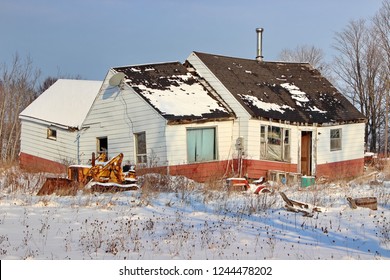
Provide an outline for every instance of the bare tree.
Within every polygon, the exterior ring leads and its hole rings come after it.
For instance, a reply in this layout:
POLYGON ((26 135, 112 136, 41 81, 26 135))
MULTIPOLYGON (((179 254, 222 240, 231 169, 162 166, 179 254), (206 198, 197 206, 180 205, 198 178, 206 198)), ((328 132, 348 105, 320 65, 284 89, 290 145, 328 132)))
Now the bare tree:
POLYGON ((382 48, 384 55, 384 59, 387 65, 386 74, 384 78, 385 82, 385 96, 386 94, 385 103, 385 112, 384 117, 385 121, 384 130, 384 149, 386 156, 388 151, 388 136, 389 124, 388 126, 389 118, 389 105, 390 83, 390 1, 386 0, 387 1, 383 1, 382 6, 376 14, 373 19, 375 30, 379 37, 379 43, 382 48))
POLYGON ((366 126, 366 130, 365 139, 369 149, 374 152, 377 152, 378 136, 383 119, 384 107, 384 90, 385 62, 383 59, 383 52, 378 43, 378 37, 372 26, 368 24, 364 19, 350 21, 346 28, 342 31, 336 33, 334 47, 339 52, 338 56, 334 59, 333 69, 341 81, 342 90, 353 103, 368 119, 366 126))
POLYGON ((321 72, 326 78, 331 78, 331 74, 330 67, 325 61, 325 54, 323 50, 314 46, 306 45, 299 45, 294 49, 283 49, 279 55, 279 59, 283 61, 294 62, 308 63, 321 72))
POLYGON ((4 63, 5 64, 0 65, 0 162, 11 162, 17 159, 20 148, 20 143, 21 127, 19 119, 19 113, 35 99, 36 95, 35 87, 41 72, 33 67, 32 61, 28 56, 24 61, 16 53, 10 66, 4 63))
POLYGON ((379 37, 379 43, 383 49, 385 53, 385 58, 387 62, 388 71, 390 74, 390 0, 385 0, 387 1, 383 1, 382 6, 375 16, 373 20, 375 28, 375 33, 377 33, 379 37))
POLYGON ((48 76, 39 86, 37 91, 39 95, 45 91, 59 79, 56 77, 48 76))
POLYGON ((38 87, 37 91, 38 95, 39 95, 45 91, 51 86, 59 79, 71 79, 78 80, 82 79, 82 76, 80 75, 71 75, 67 74, 65 75, 58 72, 59 73, 55 76, 50 76, 46 77, 43 81, 38 87))

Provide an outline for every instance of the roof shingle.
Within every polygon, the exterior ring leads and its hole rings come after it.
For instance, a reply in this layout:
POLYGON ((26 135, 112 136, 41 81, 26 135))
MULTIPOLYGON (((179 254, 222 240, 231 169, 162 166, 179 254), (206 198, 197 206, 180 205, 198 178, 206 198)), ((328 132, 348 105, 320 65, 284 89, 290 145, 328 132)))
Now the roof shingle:
POLYGON ((126 76, 124 81, 130 86, 165 118, 170 121, 189 121, 228 118, 234 117, 234 114, 223 104, 205 87, 200 78, 192 74, 179 62, 165 63, 134 66, 118 67, 113 69, 119 72, 123 72, 126 76))
POLYGON ((310 64, 306 63, 260 62, 256 60, 229 57, 197 52, 193 52, 246 109, 253 118, 262 118, 310 124, 316 123, 320 124, 336 122, 361 121, 365 119, 364 115, 359 112, 334 86, 316 70, 312 68, 310 64))

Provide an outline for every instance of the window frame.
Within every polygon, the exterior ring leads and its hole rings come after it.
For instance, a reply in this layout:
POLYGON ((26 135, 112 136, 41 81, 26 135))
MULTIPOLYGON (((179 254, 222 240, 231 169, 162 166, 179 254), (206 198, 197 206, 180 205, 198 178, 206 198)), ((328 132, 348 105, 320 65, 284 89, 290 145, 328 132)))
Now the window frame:
POLYGON ((186 135, 187 157, 187 163, 197 163, 213 161, 218 160, 217 143, 217 127, 192 127, 186 128, 186 135), (213 131, 213 141, 211 149, 210 146, 203 146, 203 141, 209 136, 204 133, 207 131, 213 131), (194 141, 194 143, 190 142, 191 137, 190 132, 198 133, 197 140, 194 141), (199 153, 207 153, 205 158, 196 154, 196 150, 200 149, 202 151, 199 153), (195 149, 195 152, 191 151, 191 147, 195 149), (210 155, 210 150, 212 155, 210 155))
POLYGON ((260 127, 260 158, 266 160, 286 162, 291 162, 291 129, 280 126, 262 124, 260 127), (280 157, 276 159, 276 158, 270 156, 270 150, 272 146, 280 146, 280 157))
POLYGON ((48 127, 47 130, 47 139, 49 139, 55 141, 57 140, 57 130, 53 128, 48 127))
POLYGON ((108 138, 107 136, 103 136, 101 137, 97 137, 96 140, 96 147, 97 155, 104 153, 107 155, 108 155, 108 138), (105 142, 105 145, 102 145, 104 144, 105 142), (104 147, 105 146, 105 149, 104 147))
POLYGON ((147 148, 146 131, 141 131, 143 132, 134 133, 135 156, 135 160, 136 164, 143 164, 147 165, 148 161, 147 152, 147 148), (144 141, 143 145, 139 145, 141 144, 140 141, 144 141), (140 148, 142 148, 142 151, 140 151, 140 148), (143 140, 142 138, 143 136, 143 140))
POLYGON ((339 128, 335 129, 330 129, 330 151, 338 151, 342 150, 342 128, 339 128), (335 135, 336 131, 337 132, 338 135, 335 135))

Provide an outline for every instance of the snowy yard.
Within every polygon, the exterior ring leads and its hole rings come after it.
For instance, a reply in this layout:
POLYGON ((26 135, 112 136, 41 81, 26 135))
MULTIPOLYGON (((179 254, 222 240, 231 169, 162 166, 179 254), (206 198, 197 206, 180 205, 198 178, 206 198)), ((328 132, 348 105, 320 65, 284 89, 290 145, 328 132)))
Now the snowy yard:
POLYGON ((29 174, 18 171, 2 170, 0 178, 0 260, 23 259, 54 260, 149 260, 158 259, 173 260, 232 260, 236 259, 277 260, 342 260, 347 259, 390 260, 390 183, 380 173, 375 184, 370 183, 371 177, 351 182, 329 183, 303 188, 296 186, 273 186, 274 193, 256 195, 249 192, 227 192, 207 188, 181 177, 171 178, 151 178, 140 192, 128 192, 109 194, 79 193, 75 196, 35 196, 37 191, 43 183, 45 176, 41 174, 29 174), (287 211, 280 195, 281 190, 290 198, 321 207, 323 211, 311 217, 287 211), (363 208, 352 209, 347 202, 346 197, 376 196, 378 200, 378 210, 363 208))

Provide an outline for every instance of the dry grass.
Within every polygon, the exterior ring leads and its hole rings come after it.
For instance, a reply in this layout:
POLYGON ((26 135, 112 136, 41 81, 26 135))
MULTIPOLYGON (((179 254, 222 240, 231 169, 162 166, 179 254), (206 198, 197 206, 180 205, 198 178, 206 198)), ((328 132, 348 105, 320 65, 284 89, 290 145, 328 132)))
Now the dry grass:
MULTIPOLYGON (((298 219, 303 224, 297 223, 297 218, 285 222, 284 226, 293 230, 278 227, 278 219, 289 219, 293 214, 284 210, 278 191, 287 191, 290 196, 314 205, 332 207, 334 203, 338 203, 335 207, 340 207, 340 196, 351 195, 354 190, 354 184, 360 184, 372 190, 378 198, 381 207, 389 209, 389 196, 383 185, 370 186, 371 177, 360 177, 351 183, 346 181, 331 182, 303 189, 295 186, 276 185, 272 187, 274 192, 256 195, 246 192, 227 192, 223 187, 223 181, 219 178, 211 178, 204 184, 200 184, 181 176, 174 177, 157 174, 149 174, 138 177, 142 187, 140 191, 130 195, 114 194, 97 195, 84 193, 66 199, 68 205, 74 215, 77 222, 64 220, 56 208, 50 206, 65 200, 51 196, 34 197, 46 178, 46 174, 29 174, 13 168, 0 170, 1 188, 6 188, 7 192, 26 193, 32 200, 29 205, 41 204, 48 207, 43 208, 37 224, 35 216, 28 211, 42 210, 40 207, 28 208, 20 215, 21 239, 11 244, 11 236, 0 235, 0 257, 15 254, 17 250, 25 252, 23 258, 38 258, 44 256, 52 236, 61 236, 63 251, 71 257, 73 252, 81 251, 84 259, 96 259, 102 256, 120 259, 147 259, 157 255, 175 258, 192 259, 198 249, 205 253, 204 258, 237 259, 248 256, 255 258, 273 258, 278 256, 278 247, 284 245, 286 254, 297 254, 296 258, 313 258, 309 255, 302 255, 292 247, 287 247, 289 243, 284 244, 282 240, 295 231, 297 235, 307 233, 312 236, 313 244, 317 248, 322 239, 332 235, 348 234, 347 230, 339 229, 344 219, 351 219, 341 212, 339 217, 328 218, 327 214, 320 214, 316 218, 298 219), (168 202, 155 206, 160 210, 147 217, 137 214, 141 207, 155 203, 160 195, 168 202), (85 207, 105 210, 93 215, 80 217, 85 207), (186 216, 186 210, 199 212, 200 216, 186 216), (242 233, 251 232, 253 239, 242 239, 242 233), (334 196, 334 192, 340 192, 339 198, 334 196), (58 224, 61 230, 53 227, 58 224), (126 207, 113 207, 122 205, 126 207), (110 215, 104 215, 112 211, 110 215)), ((389 244, 389 233, 390 227, 387 212, 377 211, 372 218, 376 226, 378 239, 384 244, 389 244)), ((383 172, 376 180, 390 178, 390 167, 388 173, 383 172)), ((7 216, 0 216, 0 225, 7 221, 7 216)))

